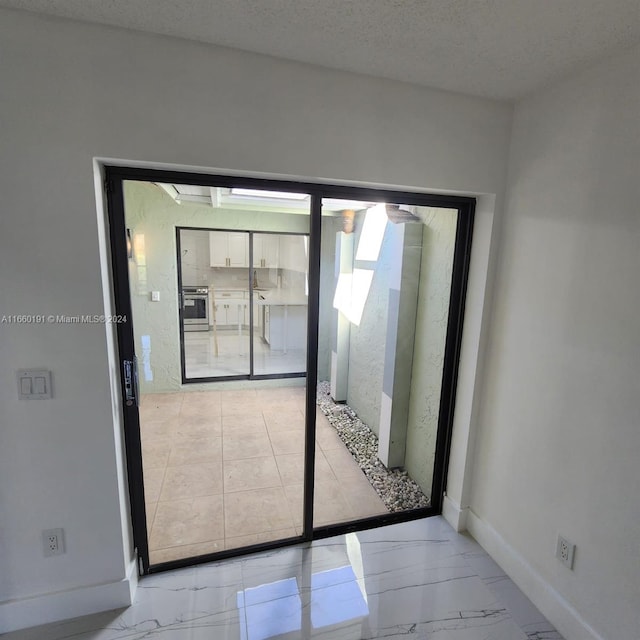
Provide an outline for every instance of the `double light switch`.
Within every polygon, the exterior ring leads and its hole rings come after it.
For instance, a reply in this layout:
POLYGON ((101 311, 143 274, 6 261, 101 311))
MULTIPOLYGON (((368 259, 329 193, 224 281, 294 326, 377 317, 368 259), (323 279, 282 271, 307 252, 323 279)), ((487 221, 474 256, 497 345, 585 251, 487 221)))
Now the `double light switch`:
POLYGON ((47 370, 36 370, 31 369, 27 370, 19 370, 17 374, 19 399, 44 399, 52 397, 51 388, 51 371, 47 370))

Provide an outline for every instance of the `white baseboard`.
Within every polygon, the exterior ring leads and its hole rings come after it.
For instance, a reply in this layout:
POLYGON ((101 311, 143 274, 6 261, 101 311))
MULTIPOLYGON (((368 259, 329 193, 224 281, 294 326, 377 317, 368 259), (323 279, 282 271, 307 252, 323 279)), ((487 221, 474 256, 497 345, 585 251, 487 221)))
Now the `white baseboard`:
POLYGON ((469 509, 466 517, 467 530, 540 611, 567 640, 606 640, 587 623, 573 606, 568 602, 527 562, 525 558, 506 542, 498 532, 469 509))
POLYGON ((129 568, 127 578, 116 582, 87 586, 25 598, 0 602, 0 634, 25 628, 101 612, 131 606, 137 585, 138 577, 135 562, 129 568))
POLYGON ((445 495, 443 501, 442 515, 456 532, 466 531, 467 527, 467 514, 469 510, 468 507, 462 508, 459 504, 452 500, 449 496, 445 495))

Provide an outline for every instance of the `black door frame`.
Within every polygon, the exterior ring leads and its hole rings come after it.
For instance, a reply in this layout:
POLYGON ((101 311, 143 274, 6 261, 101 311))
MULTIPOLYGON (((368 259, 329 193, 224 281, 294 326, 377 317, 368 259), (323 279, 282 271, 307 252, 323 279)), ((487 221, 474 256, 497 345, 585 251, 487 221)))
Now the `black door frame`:
POLYGON ((441 514, 447 474, 462 336, 462 332, 475 209, 475 198, 411 192, 388 189, 269 179, 104 165, 114 296, 117 314, 127 319, 117 326, 122 399, 130 393, 123 372, 125 361, 135 363, 135 349, 129 281, 127 242, 123 181, 162 182, 216 187, 261 189, 305 193, 311 195, 311 211, 309 241, 309 297, 308 301, 305 470, 303 512, 303 533, 299 536, 150 566, 144 496, 140 424, 137 402, 123 402, 123 418, 133 535, 141 575, 288 545, 320 538, 441 514), (458 212, 439 412, 431 502, 431 506, 398 513, 393 513, 313 528, 313 507, 314 483, 320 270, 321 212, 323 198, 336 198, 454 209, 458 212))

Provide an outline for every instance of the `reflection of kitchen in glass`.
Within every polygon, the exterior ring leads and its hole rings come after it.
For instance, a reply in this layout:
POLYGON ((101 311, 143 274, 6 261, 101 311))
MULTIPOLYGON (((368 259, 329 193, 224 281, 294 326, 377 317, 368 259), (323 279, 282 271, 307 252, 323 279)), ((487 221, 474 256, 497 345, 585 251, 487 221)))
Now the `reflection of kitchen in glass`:
POLYGON ((180 229, 181 263, 183 291, 192 286, 206 287, 208 295, 208 330, 204 332, 189 332, 186 323, 183 327, 186 379, 253 375, 257 376, 303 374, 306 369, 306 349, 308 237, 300 234, 194 229, 180 229), (197 266, 193 266, 193 253, 197 254, 197 266))

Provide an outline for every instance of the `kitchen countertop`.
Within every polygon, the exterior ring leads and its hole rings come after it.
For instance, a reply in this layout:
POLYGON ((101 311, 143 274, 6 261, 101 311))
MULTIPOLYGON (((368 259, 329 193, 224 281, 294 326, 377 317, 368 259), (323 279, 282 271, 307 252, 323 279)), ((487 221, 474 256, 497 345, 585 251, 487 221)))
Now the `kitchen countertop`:
POLYGON ((288 292, 282 289, 271 292, 260 292, 260 294, 257 298, 257 303, 262 306, 308 306, 308 297, 304 294, 288 292))

